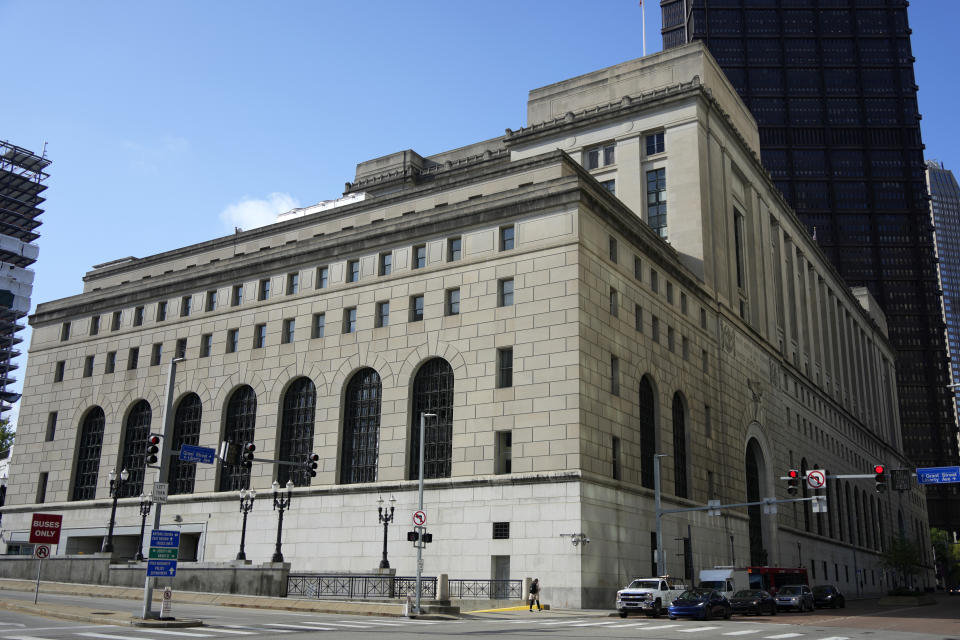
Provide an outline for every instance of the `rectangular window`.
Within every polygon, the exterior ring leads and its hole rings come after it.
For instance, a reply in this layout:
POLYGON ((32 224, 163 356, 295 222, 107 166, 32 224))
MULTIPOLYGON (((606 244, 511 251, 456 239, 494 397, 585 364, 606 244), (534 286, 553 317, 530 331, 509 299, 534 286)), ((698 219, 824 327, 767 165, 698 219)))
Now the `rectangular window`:
POLYGON ((642 259, 638 256, 634 256, 634 275, 635 279, 642 282, 643 277, 642 270, 642 259))
POLYGON ((510 539, 510 522, 493 522, 493 528, 492 539, 510 539))
POLYGON ((71 322, 64 322, 61 327, 60 341, 65 341, 69 340, 71 327, 71 322))
POLYGON ((650 284, 651 290, 655 293, 659 293, 659 285, 658 272, 652 268, 650 271, 650 284))
POLYGON ((281 342, 284 344, 289 344, 294 342, 295 338, 295 318, 291 318, 287 319, 283 319, 282 328, 281 342))
POLYGON ((227 333, 226 348, 226 353, 234 353, 238 351, 239 343, 239 329, 229 329, 227 333))
POLYGON ((418 245, 413 247, 413 251, 411 269, 420 269, 426 266, 426 245, 418 245))
POLYGON ((318 267, 316 277, 316 289, 324 289, 328 287, 329 283, 329 268, 325 266, 321 266, 323 267, 318 267))
POLYGON ((672 304, 674 296, 673 284, 667 280, 666 285, 666 295, 668 303, 672 304))
POLYGON ((515 230, 513 225, 500 227, 499 234, 499 243, 501 251, 512 250, 515 246, 515 230))
POLYGON ((610 360, 611 394, 617 396, 619 395, 619 361, 618 357, 611 355, 610 360))
POLYGON ((680 303, 681 313, 685 316, 688 310, 688 302, 686 294, 682 291, 680 294, 680 303))
POLYGON ((707 329, 707 313, 705 308, 700 308, 700 325, 702 329, 707 329))
POLYGON ((100 315, 91 317, 90 324, 89 335, 94 336, 99 333, 100 321, 100 315))
POLYGON ((161 363, 162 349, 162 343, 156 343, 152 345, 151 360, 151 366, 156 366, 161 363))
POLYGON ((177 339, 175 347, 175 358, 181 359, 185 358, 187 345, 187 338, 181 338, 177 339))
POLYGON ((452 289, 446 291, 446 315, 450 316, 453 315, 458 315, 460 312, 460 288, 452 289))
POLYGON ((497 350, 497 388, 505 388, 512 387, 513 361, 513 351, 512 347, 505 347, 497 350))
POLYGON ((205 299, 205 311, 210 312, 215 311, 217 307, 217 290, 211 290, 207 291, 205 299))
POLYGON ((735 254, 737 287, 742 290, 745 285, 744 252, 744 239, 743 216, 738 210, 734 209, 735 254))
POLYGON ((449 238, 447 246, 447 261, 460 261, 462 254, 462 240, 459 236, 455 238, 449 238))
POLYGON ((409 309, 410 307, 409 321, 414 322, 423 320, 424 316, 424 295, 419 295, 417 296, 412 296, 410 299, 409 309))
POLYGON ((111 326, 111 330, 114 331, 119 330, 121 323, 121 311, 115 311, 112 315, 111 326))
POLYGON ((144 319, 144 306, 137 306, 134 311, 133 326, 142 326, 144 319))
POLYGON ((673 328, 668 326, 667 329, 667 333, 668 347, 669 351, 673 352, 675 348, 675 332, 673 328))
POLYGON ((44 503, 46 495, 47 486, 48 482, 48 472, 41 472, 39 475, 38 485, 36 497, 36 503, 44 503))
POLYGON ((311 337, 315 339, 324 337, 325 329, 325 314, 323 313, 313 314, 312 330, 311 337))
POLYGON ((681 341, 682 345, 682 357, 685 361, 689 359, 689 339, 685 336, 683 336, 681 341))
POLYGON ((233 285, 231 300, 231 306, 238 306, 242 304, 243 300, 243 284, 233 285))
POLYGON ((65 361, 58 361, 55 366, 54 379, 55 383, 63 381, 65 373, 65 361))
POLYGON ((704 429, 706 437, 711 439, 712 435, 712 422, 711 409, 710 405, 705 405, 704 425, 704 429))
POLYGON ((612 236, 608 237, 608 254, 609 258, 612 262, 617 263, 618 259, 618 243, 616 239, 612 236))
POLYGON ((606 166, 611 165, 615 163, 615 143, 607 143, 584 150, 584 164, 587 169, 595 169, 606 166))
POLYGON ((93 375, 94 361, 94 355, 89 355, 85 357, 83 373, 84 378, 90 377, 93 375))
POLYGON ((612 317, 618 317, 618 296, 617 292, 615 288, 611 287, 609 293, 609 311, 612 317))
POLYGON ((355 333, 357 328, 356 324, 357 320, 357 309, 354 307, 344 309, 343 320, 343 333, 355 333))
POLYGON ((664 132, 660 132, 646 135, 645 139, 646 145, 646 152, 647 156, 665 152, 664 132))
POLYGON ((258 301, 268 300, 270 295, 270 279, 266 278, 259 281, 258 290, 258 301))
POLYGON ((378 274, 381 276, 391 275, 392 271, 392 253, 380 253, 378 267, 378 274))
POLYGON ((58 415, 58 412, 48 412, 48 418, 46 428, 45 441, 53 441, 55 437, 56 428, 58 415))
POLYGON ((257 324, 254 328, 254 335, 253 348, 256 349, 262 348, 265 346, 266 334, 266 324, 257 324))
POLYGON ((662 238, 667 239, 667 212, 665 168, 646 172, 647 210, 647 221, 650 227, 662 238))
POLYGON ((185 317, 189 316, 191 312, 192 300, 192 296, 183 296, 181 300, 180 316, 185 317))
POLYGON ((200 357, 209 357, 212 351, 212 334, 202 334, 200 342, 200 357))
POLYGON ((351 283, 358 282, 360 278, 360 260, 348 260, 346 268, 346 282, 351 283))
POLYGON ((643 332, 643 314, 641 306, 639 304, 635 304, 635 330, 641 333, 643 332))
POLYGON ((390 306, 389 300, 376 303, 375 327, 380 328, 389 326, 390 306))
POLYGON ((498 281, 498 306, 509 306, 513 305, 514 297, 514 280, 511 278, 498 281))
POLYGON ((703 373, 708 373, 709 365, 708 356, 708 352, 704 349, 701 354, 702 364, 702 369, 703 373))
POLYGON ((165 321, 167 313, 167 301, 160 301, 157 305, 156 318, 156 322, 160 322, 165 321))
POLYGON ((106 374, 111 374, 115 372, 116 362, 116 351, 111 351, 106 354, 105 371, 106 374))
POLYGON ((294 295, 299 293, 299 273, 297 272, 287 274, 287 278, 286 295, 294 295))
POLYGON ((508 474, 512 472, 512 432, 508 430, 504 431, 499 431, 495 432, 495 463, 494 474, 508 474))
POLYGON ((606 190, 612 194, 616 195, 616 182, 613 178, 608 180, 600 181, 601 188, 602 187, 606 190))
POLYGON ((620 453, 621 445, 620 438, 613 436, 612 441, 611 456, 612 454, 612 478, 616 480, 621 480, 620 453))
POLYGON ((127 370, 133 370, 137 369, 139 356, 139 347, 134 347, 129 349, 128 356, 127 370))
POLYGON ((655 316, 651 316, 651 336, 654 342, 659 342, 659 319, 655 316))

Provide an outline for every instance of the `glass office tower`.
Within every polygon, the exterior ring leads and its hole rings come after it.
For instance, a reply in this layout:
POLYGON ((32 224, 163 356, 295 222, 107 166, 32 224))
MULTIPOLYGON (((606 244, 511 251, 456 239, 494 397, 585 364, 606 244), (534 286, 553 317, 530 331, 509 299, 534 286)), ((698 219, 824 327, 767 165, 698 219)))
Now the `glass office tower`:
MULTIPOLYGON (((850 286, 867 286, 887 314, 891 341, 898 352, 897 373, 905 452, 920 466, 958 465, 957 425, 949 385, 949 373, 927 189, 906 0, 661 0, 663 48, 668 49, 698 39, 706 44, 759 123, 763 165, 850 286)), ((928 492, 931 525, 960 531, 957 484, 928 492)))

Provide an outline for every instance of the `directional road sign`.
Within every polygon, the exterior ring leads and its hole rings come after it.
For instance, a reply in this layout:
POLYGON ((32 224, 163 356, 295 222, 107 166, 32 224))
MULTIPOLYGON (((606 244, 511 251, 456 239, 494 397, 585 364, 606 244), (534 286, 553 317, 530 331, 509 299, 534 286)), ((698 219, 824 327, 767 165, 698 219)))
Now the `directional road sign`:
POLYGON ((214 448, 202 447, 194 445, 184 444, 180 447, 178 459, 182 462, 190 462, 206 464, 213 464, 216 456, 216 451, 214 448))
POLYGON ((951 467, 943 467, 917 468, 916 471, 919 484, 937 484, 956 483, 960 482, 960 466, 953 466, 951 467))
POLYGON ((148 560, 148 577, 173 577, 176 575, 177 567, 177 560, 148 560))
POLYGON ((29 543, 58 544, 62 522, 62 515, 56 515, 40 513, 34 513, 31 519, 31 523, 29 543))
POLYGON ((173 548, 178 548, 179 546, 180 531, 164 530, 155 529, 151 533, 150 547, 173 548))
POLYGON ((179 550, 175 548, 159 548, 153 547, 149 549, 149 559, 174 560, 178 559, 179 550))

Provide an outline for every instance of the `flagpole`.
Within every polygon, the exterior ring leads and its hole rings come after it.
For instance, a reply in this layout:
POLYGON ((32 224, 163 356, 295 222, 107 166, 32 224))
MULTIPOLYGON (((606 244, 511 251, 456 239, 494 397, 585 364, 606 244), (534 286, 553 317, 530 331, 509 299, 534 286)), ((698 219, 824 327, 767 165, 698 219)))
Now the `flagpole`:
POLYGON ((642 50, 643 56, 646 56, 645 19, 645 12, 642 0, 640 0, 639 4, 641 9, 642 25, 642 50))

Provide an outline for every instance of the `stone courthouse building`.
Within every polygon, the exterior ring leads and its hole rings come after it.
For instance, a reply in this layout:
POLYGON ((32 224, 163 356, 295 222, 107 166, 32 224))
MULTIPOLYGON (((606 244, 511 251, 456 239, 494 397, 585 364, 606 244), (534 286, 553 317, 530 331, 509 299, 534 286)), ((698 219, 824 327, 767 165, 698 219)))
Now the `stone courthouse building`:
MULTIPOLYGON (((527 125, 503 136, 425 158, 410 149, 359 164, 340 206, 316 205, 276 224, 143 258, 126 258, 92 268, 79 295, 42 304, 37 308, 3 525, 7 541, 25 541, 32 511, 64 514, 60 554, 96 553, 108 528, 110 470, 129 470, 117 513, 115 558, 125 560, 137 550, 140 521, 137 496, 150 490, 158 472, 143 467, 146 437, 162 430, 168 362, 182 353, 173 386, 171 445, 255 442, 257 457, 298 462, 313 451, 321 458, 312 480, 297 466, 172 464, 162 525, 182 530, 181 559, 221 563, 235 558, 240 540, 239 488, 258 490, 246 537, 247 558, 267 563, 273 551, 277 519, 269 498, 273 480, 296 484, 284 523, 283 554, 297 572, 369 572, 380 560, 383 529, 377 524, 377 498, 397 497, 397 522, 389 529, 391 565, 403 576, 415 572, 415 554, 405 535, 416 506, 420 415, 427 411, 425 511, 434 542, 425 551, 425 575, 448 573, 451 578, 542 578, 546 600, 560 606, 608 607, 627 579, 654 573, 654 460, 661 460, 664 509, 787 497, 786 470, 823 468, 831 474, 868 474, 877 462, 904 469, 892 353, 882 313, 867 292, 848 290, 759 165, 757 125, 705 48, 695 43, 533 90, 529 95, 527 125)), ((813 582, 833 582, 852 595, 878 593, 890 584, 877 555, 897 535, 926 537, 925 504, 919 490, 875 494, 872 478, 827 482, 828 512, 813 514, 808 503, 781 504, 772 516, 758 507, 664 515, 667 572, 677 576, 717 564, 806 566, 813 582)))

